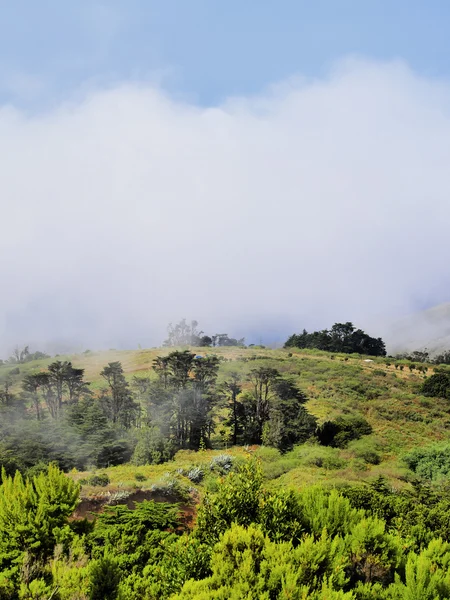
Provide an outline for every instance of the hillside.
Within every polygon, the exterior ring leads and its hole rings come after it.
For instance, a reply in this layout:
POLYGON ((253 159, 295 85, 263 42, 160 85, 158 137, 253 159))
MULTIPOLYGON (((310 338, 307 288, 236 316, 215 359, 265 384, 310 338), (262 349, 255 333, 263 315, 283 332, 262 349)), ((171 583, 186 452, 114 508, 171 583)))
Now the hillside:
MULTIPOLYGON (((440 441, 450 441, 450 405, 443 399, 429 399, 420 395, 419 390, 425 376, 421 371, 397 368, 387 359, 377 358, 368 362, 361 356, 332 354, 316 351, 295 351, 258 349, 218 348, 213 351, 221 358, 218 381, 222 381, 235 371, 244 381, 251 368, 266 366, 278 369, 282 375, 291 377, 308 398, 306 408, 322 423, 343 415, 361 415, 371 424, 373 433, 351 443, 343 449, 307 444, 282 455, 273 449, 264 450, 250 449, 260 455, 264 465, 264 472, 273 485, 302 487, 310 483, 321 482, 341 484, 359 480, 370 480, 380 475, 388 477, 396 487, 403 487, 408 479, 407 470, 402 461, 402 455, 411 449, 440 441)), ((110 486, 100 489, 85 485, 84 495, 140 488, 148 489, 162 479, 166 473, 210 463, 213 456, 226 452, 241 456, 247 452, 241 448, 230 449, 223 432, 224 407, 215 412, 216 430, 212 438, 213 450, 197 452, 179 451, 174 461, 157 465, 138 466, 121 465, 100 471, 109 473, 110 486), (136 474, 143 475, 144 483, 137 484, 136 474)), ((121 361, 128 381, 132 381, 135 376, 156 378, 151 363, 159 355, 169 353, 168 348, 151 350, 94 352, 57 358, 72 361, 74 366, 85 369, 85 376, 95 394, 106 384, 100 376, 101 369, 109 362, 121 361)), ((12 383, 12 389, 18 391, 22 377, 28 373, 45 368, 50 360, 19 365, 19 372, 11 376, 12 366, 0 366, 0 384, 8 378, 12 383)), ((86 473, 73 473, 76 480, 86 480, 90 475, 86 473)), ((206 348, 194 350, 204 355, 206 348)), ((432 373, 432 366, 428 367, 428 375, 432 373)), ((244 391, 250 384, 244 382, 244 391)))

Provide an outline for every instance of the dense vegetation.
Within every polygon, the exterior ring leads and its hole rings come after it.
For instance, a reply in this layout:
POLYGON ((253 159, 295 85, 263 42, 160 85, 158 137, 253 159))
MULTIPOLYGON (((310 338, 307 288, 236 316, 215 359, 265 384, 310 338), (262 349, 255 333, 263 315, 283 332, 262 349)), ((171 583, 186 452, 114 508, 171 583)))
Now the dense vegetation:
POLYGON ((449 374, 446 366, 400 357, 375 356, 368 362, 359 354, 291 348, 276 351, 216 344, 214 349, 173 349, 99 353, 87 352, 77 356, 5 362, 0 368, 0 461, 3 468, 0 492, 0 599, 170 598, 174 600, 221 598, 383 599, 448 598, 450 551, 450 435, 449 374))
POLYGON ((373 338, 360 329, 356 329, 351 322, 334 324, 330 330, 322 330, 309 333, 305 330, 300 334, 294 334, 288 338, 285 344, 286 348, 292 347, 299 348, 308 348, 334 352, 349 353, 358 353, 373 356, 386 356, 386 351, 385 344, 381 338, 373 338))
POLYGON ((408 491, 396 492, 381 478, 366 486, 347 486, 340 491, 315 486, 302 491, 266 489, 259 463, 252 458, 229 468, 218 480, 217 491, 207 493, 198 510, 197 524, 191 529, 185 527, 179 505, 144 501, 133 510, 124 505, 110 506, 92 522, 68 520, 76 504, 79 489, 75 483, 51 466, 44 472, 25 481, 19 473, 13 479, 4 473, 0 493, 0 597, 14 599, 122 599, 133 600, 280 599, 317 600, 334 599, 375 600, 400 599, 441 600, 450 596, 450 527, 449 522, 450 492, 438 493, 418 485, 408 491))

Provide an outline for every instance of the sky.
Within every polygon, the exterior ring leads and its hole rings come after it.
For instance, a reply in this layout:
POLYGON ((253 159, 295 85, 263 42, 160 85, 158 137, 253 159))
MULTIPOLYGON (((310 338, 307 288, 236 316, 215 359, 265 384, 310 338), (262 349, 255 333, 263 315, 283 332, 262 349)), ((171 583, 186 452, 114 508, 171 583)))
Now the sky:
POLYGON ((0 237, 0 356, 17 344, 31 344, 32 348, 134 347, 160 344, 168 322, 196 318, 207 333, 227 331, 250 342, 283 341, 288 334, 306 328, 324 328, 339 320, 351 320, 369 330, 417 310, 449 300, 448 260, 450 245, 447 228, 450 217, 450 79, 449 46, 450 4, 443 1, 303 1, 127 0, 62 2, 54 0, 0 0, 0 199, 2 226, 0 237))

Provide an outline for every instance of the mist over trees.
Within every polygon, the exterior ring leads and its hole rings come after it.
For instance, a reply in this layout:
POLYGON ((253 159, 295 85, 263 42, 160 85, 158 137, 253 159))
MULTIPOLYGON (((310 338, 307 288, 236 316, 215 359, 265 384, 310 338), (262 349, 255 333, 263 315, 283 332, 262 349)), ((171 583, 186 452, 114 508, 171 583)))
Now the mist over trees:
POLYGON ((245 343, 245 338, 238 339, 232 338, 226 333, 217 333, 210 336, 198 329, 198 322, 194 320, 189 323, 183 319, 175 325, 169 323, 168 330, 168 338, 164 341, 163 346, 169 347, 186 346, 208 347, 235 346, 243 346, 245 343))
POLYGON ((294 347, 297 348, 309 348, 333 352, 348 353, 357 353, 372 356, 386 356, 386 351, 385 344, 381 338, 373 338, 360 329, 356 329, 350 321, 345 323, 335 323, 329 331, 327 329, 310 333, 305 330, 300 334, 294 334, 289 337, 284 346, 286 348, 294 347))
POLYGON ((155 357, 151 374, 127 379, 121 362, 109 362, 99 373, 104 383, 100 390, 93 391, 83 369, 74 367, 71 361, 54 360, 44 369, 27 373, 22 378, 19 390, 6 381, 0 395, 0 460, 10 473, 17 469, 23 472, 39 463, 57 462, 65 471, 74 467, 81 469, 119 464, 131 460, 136 464, 158 463, 171 459, 178 449, 195 450, 212 447, 211 436, 219 430, 223 444, 265 444, 285 451, 315 435, 317 421, 304 407, 307 398, 289 377, 284 377, 277 369, 264 366, 250 369, 246 374, 228 373, 218 380, 221 358, 213 354, 202 356, 188 350, 176 350, 155 357))

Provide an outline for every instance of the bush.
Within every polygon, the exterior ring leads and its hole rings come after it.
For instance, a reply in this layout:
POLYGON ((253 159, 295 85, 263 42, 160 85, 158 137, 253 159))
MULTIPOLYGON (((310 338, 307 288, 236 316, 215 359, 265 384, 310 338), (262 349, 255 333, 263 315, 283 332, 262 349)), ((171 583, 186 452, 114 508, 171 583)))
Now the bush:
POLYGON ((199 483, 203 480, 204 476, 204 472, 201 468, 197 466, 192 468, 187 472, 186 477, 191 481, 194 483, 199 483))
POLYGON ((421 393, 426 396, 446 398, 444 399, 450 399, 450 374, 441 372, 434 374, 425 381, 424 382, 421 389, 421 393))
POLYGON ((349 449, 355 453, 356 458, 364 460, 366 464, 378 465, 381 461, 381 457, 377 450, 376 444, 372 440, 368 439, 362 439, 351 442, 349 445, 349 449))
POLYGON ((113 557, 106 556, 95 561, 92 561, 90 565, 90 581, 89 600, 103 600, 107 598, 110 600, 114 600, 117 596, 120 579, 120 571, 117 562, 113 557))
POLYGON ((318 428, 317 435, 320 443, 325 446, 329 446, 343 448, 352 440, 359 439, 364 435, 368 435, 372 433, 372 427, 362 416, 341 416, 332 421, 328 421, 318 428))
POLYGON ((233 463, 233 456, 226 454, 220 454, 220 455, 213 457, 210 464, 210 469, 213 470, 217 469, 226 471, 230 471, 232 467, 233 463))
POLYGON ((182 501, 186 501, 189 500, 189 489, 180 482, 180 480, 173 476, 169 473, 166 473, 160 480, 151 486, 151 491, 155 493, 182 501))
POLYGON ((339 450, 329 447, 325 447, 317 445, 307 446, 306 445, 297 448, 293 451, 298 457, 301 463, 306 466, 314 466, 330 470, 334 470, 344 468, 347 462, 339 456, 339 450))
POLYGON ((141 482, 143 482, 147 480, 147 478, 143 473, 137 472, 139 473, 135 473, 135 477, 136 481, 141 482))
POLYGON ((109 476, 105 473, 100 473, 102 474, 96 474, 90 477, 87 481, 88 485, 95 486, 106 487, 110 482, 109 476))
POLYGON ((275 479, 286 473, 299 466, 300 462, 299 460, 293 457, 284 457, 276 461, 262 464, 262 471, 265 478, 270 480, 275 479))
POLYGON ((415 472, 419 476, 429 480, 436 480, 444 477, 448 477, 450 473, 450 443, 442 443, 433 445, 428 447, 415 449, 405 456, 404 459, 409 468, 415 472))
POLYGON ((260 459, 263 463, 270 462, 274 462, 280 460, 281 454, 279 450, 275 448, 267 446, 262 446, 255 451, 254 456, 260 459))

